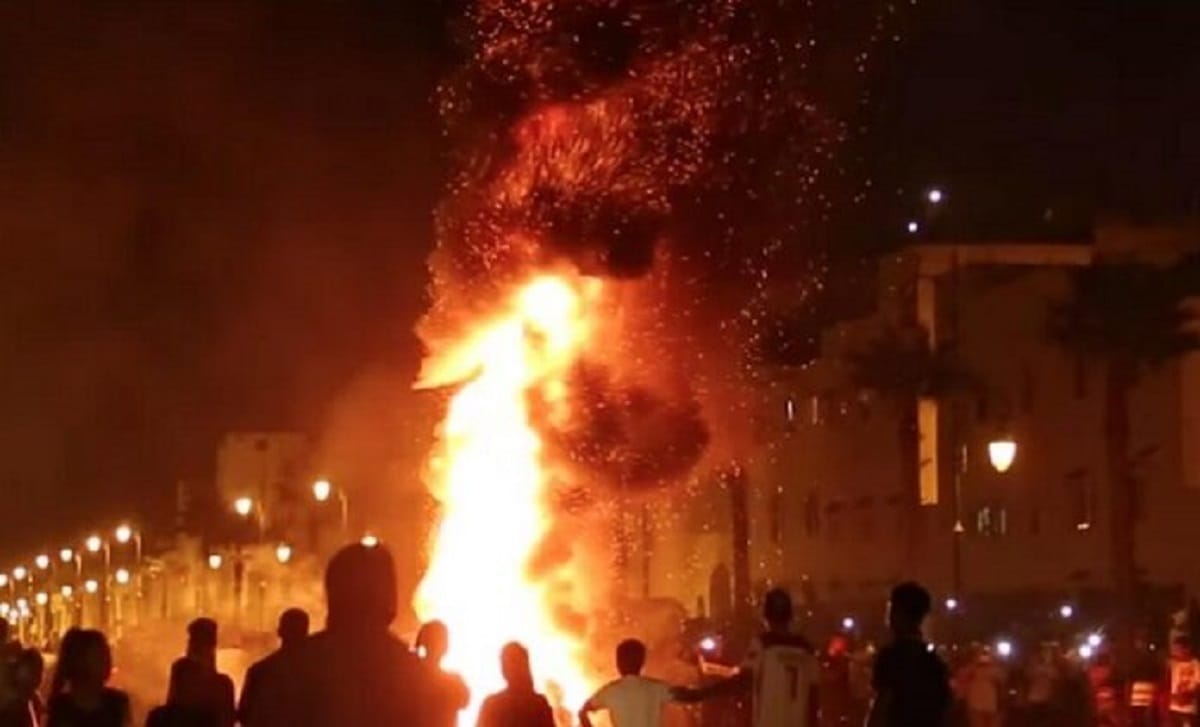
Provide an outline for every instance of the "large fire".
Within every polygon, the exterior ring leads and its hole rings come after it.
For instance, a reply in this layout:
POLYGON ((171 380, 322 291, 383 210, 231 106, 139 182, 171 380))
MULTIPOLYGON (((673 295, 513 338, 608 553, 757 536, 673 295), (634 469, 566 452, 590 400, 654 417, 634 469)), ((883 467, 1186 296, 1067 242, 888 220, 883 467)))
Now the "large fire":
POLYGON ((601 288, 599 280, 544 274, 519 289, 505 309, 450 350, 435 353, 423 370, 423 385, 462 385, 451 400, 430 467, 433 491, 443 507, 428 570, 416 596, 417 613, 424 619, 438 618, 447 623, 452 637, 446 667, 461 674, 472 689, 472 704, 459 723, 474 724, 481 698, 503 687, 497 660, 502 645, 516 639, 530 650, 536 684, 552 687, 566 707, 577 708, 587 696, 588 682, 583 665, 581 635, 564 626, 557 616, 566 599, 577 597, 586 585, 569 561, 550 564, 535 562, 553 523, 551 495, 552 469, 531 412, 531 401, 543 402, 551 419, 567 415, 566 378, 594 330, 595 304, 601 288))

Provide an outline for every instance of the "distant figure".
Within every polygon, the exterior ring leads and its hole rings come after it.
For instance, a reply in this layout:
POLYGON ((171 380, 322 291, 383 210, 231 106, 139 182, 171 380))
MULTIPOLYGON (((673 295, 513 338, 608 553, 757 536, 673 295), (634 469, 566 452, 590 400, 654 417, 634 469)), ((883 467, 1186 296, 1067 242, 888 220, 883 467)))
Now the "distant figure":
POLYGON ((449 647, 449 631, 443 622, 435 620, 422 625, 418 632, 416 645, 418 654, 425 664, 430 704, 425 722, 430 727, 456 727, 459 713, 469 704, 470 691, 461 676, 444 670, 441 665, 449 647))
POLYGON ((218 625, 210 618, 197 618, 188 625, 188 642, 185 655, 172 664, 166 706, 172 710, 177 720, 186 715, 187 724, 200 724, 215 727, 231 727, 235 721, 233 681, 228 676, 218 672, 216 665, 216 652, 218 640, 218 625))
POLYGON ((803 636, 792 632, 793 607, 790 595, 782 589, 774 589, 765 594, 763 613, 766 631, 754 639, 741 668, 735 676, 699 690, 676 690, 676 696, 685 701, 694 701, 737 689, 752 688, 753 706, 753 727, 817 727, 819 710, 818 692, 819 666, 813 647, 803 636))
POLYGON ((875 694, 868 719, 868 727, 943 727, 949 718, 951 697, 946 666, 922 638, 921 626, 931 607, 930 594, 917 583, 907 582, 894 587, 889 603, 888 620, 893 638, 892 642, 881 650, 875 661, 872 682, 875 694))
POLYGON ((671 687, 663 682, 641 676, 647 654, 645 644, 633 638, 620 642, 616 650, 616 662, 620 678, 610 682, 597 691, 583 706, 579 714, 579 720, 582 727, 592 727, 589 712, 608 710, 613 727, 656 727, 660 726, 663 707, 673 699, 671 687))
POLYGON ((506 689, 490 696, 484 701, 479 715, 477 727, 555 727, 553 712, 546 698, 534 690, 528 652, 523 646, 514 642, 504 646, 501 652, 501 670, 507 685, 506 689))
POLYGON ((831 637, 820 663, 821 714, 823 727, 844 727, 852 724, 857 727, 861 725, 861 715, 855 715, 855 702, 853 693, 849 641, 844 634, 838 633, 831 637))
POLYGON ((52 695, 48 704, 46 727, 128 727, 131 723, 130 703, 126 693, 106 687, 113 668, 111 651, 105 636, 97 630, 76 630, 68 634, 73 638, 65 639, 56 669, 55 683, 59 685, 60 691, 52 695))
POLYGON ((969 727, 998 727, 1000 719, 1001 695, 1004 685, 1004 676, 989 647, 984 647, 979 650, 974 659, 966 668, 964 684, 968 723, 969 727))
POLYGON ((10 673, 12 696, 0 710, 0 727, 38 727, 44 718, 45 706, 41 699, 39 691, 44 675, 44 660, 39 650, 30 648, 22 651, 12 664, 10 673))
POLYGON ((420 722, 428 712, 429 703, 424 666, 405 644, 390 633, 389 628, 398 611, 394 561, 385 547, 354 544, 342 548, 330 561, 325 576, 328 615, 326 629, 306 639, 285 662, 283 679, 287 688, 263 707, 269 724, 284 727, 335 727, 365 725, 410 725, 420 722))
POLYGON ((1200 723, 1198 704, 1198 691, 1200 691, 1200 663, 1193 655, 1188 638, 1178 637, 1171 645, 1168 667, 1167 724, 1171 727, 1197 727, 1200 723))
POLYGON ((282 692, 287 687, 280 681, 285 678, 286 661, 309 634, 309 616, 303 609, 292 608, 283 612, 278 620, 277 634, 280 640, 279 649, 251 666, 246 673, 238 706, 238 717, 241 727, 256 727, 270 723, 270 717, 266 712, 266 707, 276 700, 270 695, 282 692))

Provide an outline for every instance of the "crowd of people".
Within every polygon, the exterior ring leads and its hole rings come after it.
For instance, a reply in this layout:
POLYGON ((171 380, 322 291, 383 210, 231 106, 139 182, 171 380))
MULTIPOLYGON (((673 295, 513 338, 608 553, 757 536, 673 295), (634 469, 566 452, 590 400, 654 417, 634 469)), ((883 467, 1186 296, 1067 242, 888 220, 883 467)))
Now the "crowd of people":
MULTIPOLYGON (((856 696, 845 638, 820 651, 793 628, 793 602, 785 590, 771 590, 763 600, 764 631, 749 644, 740 668, 700 685, 672 685, 642 675, 648 648, 631 638, 616 647, 616 678, 601 687, 578 711, 579 725, 591 727, 593 714, 606 711, 612 727, 660 727, 667 703, 693 704, 728 696, 749 706, 741 723, 759 727, 952 727, 1114 725, 1134 727, 1193 727, 1196 723, 1200 666, 1183 639, 1174 642, 1166 669, 1148 661, 1119 678, 1109 659, 1097 657, 1086 670, 1072 666, 1048 645, 1022 665, 1003 665, 985 648, 951 666, 921 634, 931 603, 929 593, 916 583, 904 583, 893 589, 889 604, 890 642, 875 654, 869 669, 870 701, 856 696)), ((146 727, 321 727, 373 725, 455 726, 471 698, 466 683, 441 667, 451 638, 445 625, 433 621, 420 628, 413 649, 390 632, 398 607, 393 561, 385 548, 351 545, 333 557, 326 572, 327 628, 310 636, 308 613, 294 608, 282 613, 278 625, 279 649, 249 668, 237 698, 233 680, 217 668, 218 624, 204 617, 189 624, 186 653, 172 664, 165 702, 148 713, 146 727)), ((0 620, 0 727, 127 727, 133 722, 129 696, 109 685, 114 660, 106 636, 98 630, 73 629, 63 638, 47 690, 43 691, 43 654, 11 641, 0 620)), ((528 650, 510 642, 498 657, 506 688, 482 700, 476 727, 561 727, 566 720, 535 687, 528 650)))

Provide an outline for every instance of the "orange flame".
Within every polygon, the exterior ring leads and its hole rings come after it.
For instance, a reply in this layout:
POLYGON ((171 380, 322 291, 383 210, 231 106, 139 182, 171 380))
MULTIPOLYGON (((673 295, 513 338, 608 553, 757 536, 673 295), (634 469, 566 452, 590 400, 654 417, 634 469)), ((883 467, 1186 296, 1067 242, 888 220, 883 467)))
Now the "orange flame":
POLYGON ((441 428, 438 448, 429 463, 432 490, 443 508, 427 572, 417 592, 415 608, 421 619, 439 618, 448 624, 452 643, 444 666, 461 674, 472 690, 472 702, 459 724, 474 725, 481 699, 503 687, 498 660, 502 645, 515 639, 529 648, 536 682, 543 689, 552 684, 561 692, 563 706, 574 709, 582 704, 590 684, 584 669, 582 636, 558 625, 553 615, 566 595, 555 585, 574 580, 570 565, 533 569, 531 564, 553 523, 549 472, 541 440, 530 415, 529 402, 533 394, 549 405, 549 417, 564 416, 566 376, 594 329, 589 317, 602 284, 597 280, 545 274, 521 288, 505 310, 448 351, 439 352, 424 365, 421 386, 460 384, 441 428))

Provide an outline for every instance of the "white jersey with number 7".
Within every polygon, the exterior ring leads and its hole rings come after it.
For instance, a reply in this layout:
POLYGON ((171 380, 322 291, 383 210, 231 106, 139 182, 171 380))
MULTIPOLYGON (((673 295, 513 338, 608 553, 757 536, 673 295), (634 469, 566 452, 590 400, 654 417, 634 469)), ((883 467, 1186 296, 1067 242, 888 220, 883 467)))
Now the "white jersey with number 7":
POLYGON ((810 723, 810 693, 817 685, 819 666, 817 658, 810 644, 801 636, 790 634, 780 634, 768 632, 754 639, 742 668, 753 672, 753 727, 817 727, 810 723))

